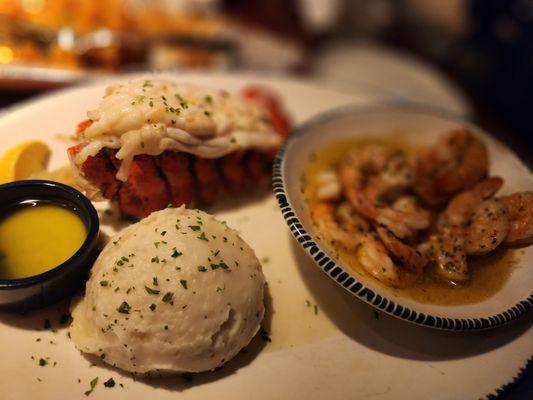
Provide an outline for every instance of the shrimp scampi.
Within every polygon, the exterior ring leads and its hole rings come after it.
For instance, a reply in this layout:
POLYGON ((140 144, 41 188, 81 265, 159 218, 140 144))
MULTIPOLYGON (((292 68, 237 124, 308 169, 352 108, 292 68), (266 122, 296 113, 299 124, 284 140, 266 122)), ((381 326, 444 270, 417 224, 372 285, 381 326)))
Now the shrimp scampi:
POLYGON ((420 149, 414 154, 404 152, 389 145, 379 144, 360 144, 316 175, 316 201, 310 205, 311 217, 322 238, 335 247, 351 254, 363 271, 387 286, 402 288, 420 283, 427 278, 453 286, 468 284, 474 274, 469 263, 474 258, 488 255, 501 246, 525 246, 533 243, 533 192, 520 192, 501 197, 495 196, 505 183, 499 176, 488 176, 489 158, 487 147, 478 136, 467 129, 458 129, 445 134, 435 145, 420 149))

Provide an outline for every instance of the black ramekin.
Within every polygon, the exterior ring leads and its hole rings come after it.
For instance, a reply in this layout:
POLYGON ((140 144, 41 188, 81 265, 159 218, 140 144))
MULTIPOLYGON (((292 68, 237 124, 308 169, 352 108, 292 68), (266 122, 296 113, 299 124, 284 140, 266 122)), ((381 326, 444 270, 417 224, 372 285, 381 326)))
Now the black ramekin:
POLYGON ((86 239, 76 253, 63 263, 43 273, 30 277, 18 279, 0 279, 0 311, 22 311, 47 305, 76 292, 85 282, 89 271, 98 253, 98 243, 99 223, 98 214, 89 200, 81 193, 75 189, 66 185, 55 182, 42 180, 24 180, 0 185, 0 210, 2 214, 20 202, 27 200, 38 200, 60 205, 70 205, 72 210, 80 217, 85 224, 87 229, 86 239))

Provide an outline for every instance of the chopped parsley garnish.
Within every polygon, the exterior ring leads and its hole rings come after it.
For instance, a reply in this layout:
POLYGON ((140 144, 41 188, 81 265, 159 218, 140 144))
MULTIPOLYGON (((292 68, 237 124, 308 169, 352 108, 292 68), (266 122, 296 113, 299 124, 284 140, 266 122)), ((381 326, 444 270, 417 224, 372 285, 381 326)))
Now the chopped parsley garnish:
POLYGON ((225 270, 229 269, 228 265, 223 262, 220 262, 219 264, 220 268, 221 268, 225 270))
POLYGON ((153 285, 156 286, 158 285, 158 279, 157 277, 153 277, 153 285))
POLYGON ((166 236, 164 235, 168 232, 166 231, 162 231, 161 234, 161 236, 166 236))
POLYGON ((172 258, 176 258, 182 255, 184 253, 178 252, 174 247, 173 252, 171 255, 172 258))
POLYGON ((101 286, 108 286, 108 282, 107 280, 103 280, 99 282, 101 286))
POLYGON ((183 289, 188 289, 187 284, 187 280, 185 280, 181 279, 180 281, 181 285, 185 288, 183 289))
POLYGON ((198 271, 201 272, 206 272, 207 270, 205 266, 201 265, 199 266, 198 267, 198 271))
POLYGON ((90 395, 96 386, 98 381, 98 377, 95 377, 94 379, 90 381, 90 389, 84 392, 84 393, 86 396, 90 395))
POLYGON ((125 314, 129 314, 131 307, 127 302, 123 301, 119 307, 117 309, 118 312, 125 314))
POLYGON ((152 258, 151 257, 151 262, 154 263, 159 263, 159 258, 160 257, 156 256, 152 258))
POLYGON ((149 101, 149 106, 152 107, 154 106, 152 105, 154 105, 152 100, 149 101))
POLYGON ((204 241, 208 241, 208 239, 203 231, 197 238, 204 241))
POLYGON ((188 226, 191 230, 196 231, 197 231, 201 229, 201 227, 197 225, 190 225, 188 226))
POLYGON ((145 290, 146 290, 148 294, 156 295, 160 293, 160 290, 154 289, 147 286, 145 286, 145 290))
POLYGON ((108 388, 111 388, 115 386, 115 382, 113 378, 109 378, 108 380, 103 383, 104 386, 108 388))
POLYGON ((156 307, 157 307, 155 303, 154 305, 153 302, 149 307, 151 311, 155 311, 156 307))
POLYGON ((39 366, 44 366, 48 363, 47 362, 45 359, 41 358, 39 360, 39 366))
POLYGON ((167 303, 171 301, 173 297, 174 293, 172 292, 169 292, 165 293, 165 294, 162 299, 163 302, 167 303))
POLYGON ((145 148, 145 142, 143 141, 141 141, 140 146, 141 144, 141 148, 145 148))
POLYGON ((139 104, 143 103, 144 99, 145 101, 146 96, 142 95, 139 95, 135 97, 135 101, 131 104, 135 104, 135 103, 139 104))

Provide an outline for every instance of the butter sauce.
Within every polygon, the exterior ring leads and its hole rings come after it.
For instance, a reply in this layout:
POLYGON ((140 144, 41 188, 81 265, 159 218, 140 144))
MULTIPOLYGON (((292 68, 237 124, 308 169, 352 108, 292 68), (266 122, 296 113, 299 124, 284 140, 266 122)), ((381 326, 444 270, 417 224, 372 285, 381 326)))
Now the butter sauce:
MULTIPOLYGON (((350 267, 356 274, 371 280, 376 284, 397 295, 407 297, 419 302, 443 305, 456 305, 476 303, 490 297, 500 290, 509 276, 513 267, 516 263, 517 249, 507 249, 502 247, 484 257, 472 258, 468 260, 471 277, 468 282, 454 286, 437 279, 430 273, 424 274, 416 283, 409 287, 401 289, 387 287, 365 272, 354 255, 335 245, 328 245, 335 258, 350 267)), ((378 144, 401 149, 408 154, 413 154, 414 147, 406 141, 389 138, 379 138, 342 141, 332 144, 311 157, 302 181, 305 198, 310 208, 318 201, 316 197, 317 186, 316 179, 317 173, 325 169, 334 168, 342 157, 355 147, 368 144, 378 144)), ((319 232, 325 243, 329 243, 328 232, 319 232)))
POLYGON ((29 200, 20 203, 0 217, 0 279, 19 279, 37 275, 45 272, 59 265, 69 259, 81 246, 87 235, 86 226, 78 215, 66 205, 62 205, 40 200, 29 200))

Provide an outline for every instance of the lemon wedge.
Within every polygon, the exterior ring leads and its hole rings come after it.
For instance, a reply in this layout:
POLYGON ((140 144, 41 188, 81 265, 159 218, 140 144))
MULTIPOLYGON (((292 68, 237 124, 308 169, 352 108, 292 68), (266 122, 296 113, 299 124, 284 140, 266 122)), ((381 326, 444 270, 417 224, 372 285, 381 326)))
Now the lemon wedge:
POLYGON ((33 174, 41 172, 46 168, 50 154, 50 149, 46 144, 40 141, 32 140, 20 144, 9 149, 0 159, 0 184, 28 178, 33 174))

